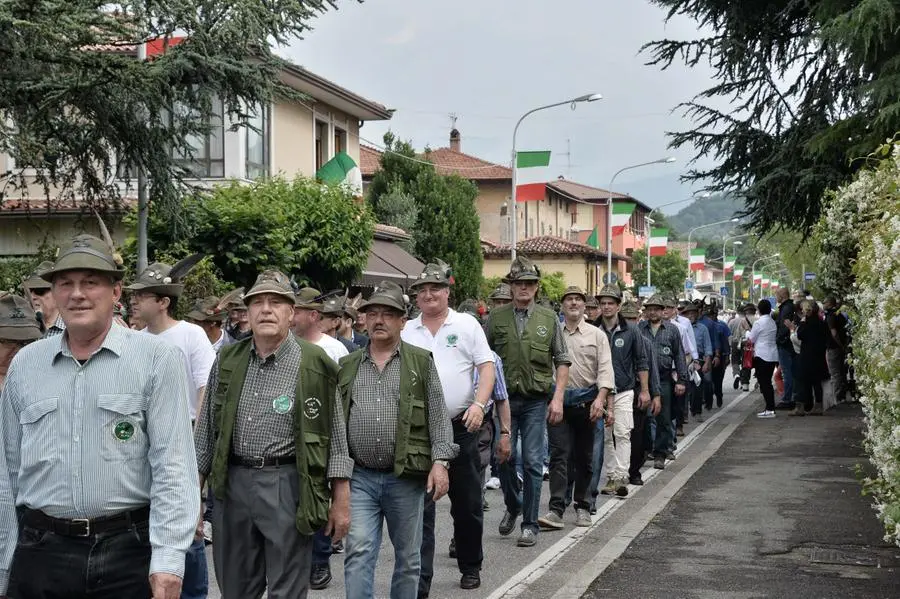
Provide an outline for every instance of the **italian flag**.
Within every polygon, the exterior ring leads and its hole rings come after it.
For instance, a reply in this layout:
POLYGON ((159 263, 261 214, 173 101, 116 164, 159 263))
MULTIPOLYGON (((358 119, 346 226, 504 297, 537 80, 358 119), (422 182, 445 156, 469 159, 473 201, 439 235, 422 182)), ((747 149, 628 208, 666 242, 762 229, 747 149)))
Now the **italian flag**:
POLYGON ((362 177, 360 169, 352 158, 346 152, 339 152, 330 160, 320 167, 316 174, 316 178, 325 183, 338 184, 342 186, 346 186, 353 192, 356 197, 362 196, 362 177))
POLYGON ((612 221, 612 231, 614 236, 622 234, 630 219, 636 205, 632 202, 613 202, 612 221))
POLYGON ((723 274, 728 272, 734 270, 736 262, 736 256, 726 256, 724 260, 723 270, 723 274))
POLYGON ((662 256, 666 255, 667 249, 667 245, 668 229, 664 228, 652 228, 651 231, 649 241, 649 250, 650 256, 662 256))
POLYGON ((767 277, 762 277, 761 282, 762 289, 768 289, 770 286, 770 279, 767 277))
POLYGON ((588 245, 596 249, 599 249, 599 243, 598 228, 595 226, 591 234, 586 241, 586 245, 588 245))
POLYGON ((753 284, 756 285, 760 285, 762 281, 762 274, 758 274, 754 273, 753 276, 753 284))
POLYGON ((516 202, 539 201, 545 199, 551 151, 524 151, 516 153, 516 202))
POLYGON ((737 265, 737 263, 734 267, 733 278, 734 281, 741 281, 743 272, 745 268, 743 265, 737 265))
POLYGON ((690 249, 690 259, 689 263, 691 271, 703 270, 705 262, 705 249, 701 248, 696 249, 690 249))
POLYGON ((780 284, 778 280, 772 280, 771 283, 771 288, 774 289, 778 289, 780 286, 780 284))

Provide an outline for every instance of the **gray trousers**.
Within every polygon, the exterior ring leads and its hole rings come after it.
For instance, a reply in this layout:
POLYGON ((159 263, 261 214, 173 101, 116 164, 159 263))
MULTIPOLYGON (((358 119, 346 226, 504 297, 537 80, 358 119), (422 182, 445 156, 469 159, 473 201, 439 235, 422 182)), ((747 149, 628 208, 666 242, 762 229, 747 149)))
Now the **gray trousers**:
POLYGON ((313 537, 302 535, 296 529, 295 520, 299 494, 298 487, 298 475, 295 465, 257 469, 229 466, 227 492, 226 498, 215 497, 212 520, 215 537, 213 546, 214 570, 223 599, 258 599, 268 590, 268 599, 303 599, 307 597, 312 557, 313 537))
POLYGON ((847 369, 846 356, 844 350, 837 348, 830 348, 826 350, 826 358, 831 380, 833 393, 836 402, 841 402, 845 401, 847 393, 847 369))

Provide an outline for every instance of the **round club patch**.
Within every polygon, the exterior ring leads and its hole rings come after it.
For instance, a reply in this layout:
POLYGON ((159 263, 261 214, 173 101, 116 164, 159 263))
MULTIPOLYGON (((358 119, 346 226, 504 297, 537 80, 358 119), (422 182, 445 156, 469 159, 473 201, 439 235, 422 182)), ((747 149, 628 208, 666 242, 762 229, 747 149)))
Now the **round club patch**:
POLYGON ((322 403, 317 397, 309 397, 304 402, 304 413, 311 421, 319 417, 321 410, 322 403))
POLYGON ((272 403, 273 410, 277 413, 282 415, 286 414, 290 412, 293 406, 293 399, 284 395, 274 399, 272 403))
POLYGON ((536 331, 538 336, 542 337, 546 337, 548 333, 548 329, 544 326, 542 325, 537 327, 536 331))
POLYGON ((669 355, 671 354, 671 350, 668 346, 662 348, 662 351, 664 355, 669 355))
POLYGON ((133 436, 135 432, 134 424, 127 420, 121 420, 114 425, 113 433, 116 439, 123 442, 129 441, 133 436))
POLYGON ((451 333, 446 337, 447 347, 456 347, 456 346, 458 342, 458 335, 454 333, 451 333))
POLYGON ((615 347, 621 348, 624 347, 624 339, 620 338, 617 338, 615 341, 615 347))

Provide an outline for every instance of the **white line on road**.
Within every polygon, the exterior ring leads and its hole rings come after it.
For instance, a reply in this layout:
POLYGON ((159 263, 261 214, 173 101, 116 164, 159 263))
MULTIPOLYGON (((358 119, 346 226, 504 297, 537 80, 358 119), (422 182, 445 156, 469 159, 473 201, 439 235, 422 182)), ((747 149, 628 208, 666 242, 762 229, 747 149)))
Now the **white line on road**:
MULTIPOLYGON (((613 499, 600 506, 591 527, 576 527, 542 553, 529 564, 489 595, 487 599, 498 599, 518 596, 527 590, 530 585, 540 578, 588 533, 626 503, 624 500, 613 499)), ((609 564, 604 564, 602 569, 598 569, 598 562, 592 559, 589 566, 570 579, 569 583, 555 595, 553 599, 562 599, 566 597, 579 597, 587 587, 609 564), (578 593, 573 595, 574 589, 581 586, 581 580, 586 574, 587 568, 593 573, 578 593), (568 589, 567 594, 559 594, 568 589)), ((745 399, 751 393, 745 392, 738 396, 704 422, 700 424, 679 442, 676 455, 681 455, 710 425, 745 399)), ((670 494, 664 493, 687 471, 691 472, 684 480, 685 482, 708 457, 693 468, 693 464, 683 470, 659 493, 664 502, 657 511, 661 510, 674 493, 670 494)), ((642 474, 645 484, 662 472, 651 467, 643 469, 642 474)), ((597 554, 600 558, 613 542, 618 547, 626 538, 619 534, 597 554)), ((630 496, 641 491, 641 486, 628 485, 630 496)), ((632 537, 619 550, 616 557, 622 553, 631 541, 632 537)), ((644 523, 637 532, 643 529, 644 523)))

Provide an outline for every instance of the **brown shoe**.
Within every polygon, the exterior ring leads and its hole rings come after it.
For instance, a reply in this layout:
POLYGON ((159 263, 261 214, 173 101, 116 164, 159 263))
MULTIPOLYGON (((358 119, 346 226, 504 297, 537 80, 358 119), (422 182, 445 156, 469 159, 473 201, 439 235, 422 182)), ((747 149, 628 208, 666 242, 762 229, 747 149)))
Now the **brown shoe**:
POLYGON ((815 405, 811 411, 807 412, 808 415, 818 416, 822 416, 824 414, 823 407, 821 403, 817 403, 819 404, 815 404, 815 405))
POLYGON ((790 416, 805 416, 806 414, 802 406, 798 405, 797 405, 794 410, 793 410, 787 414, 790 416))

